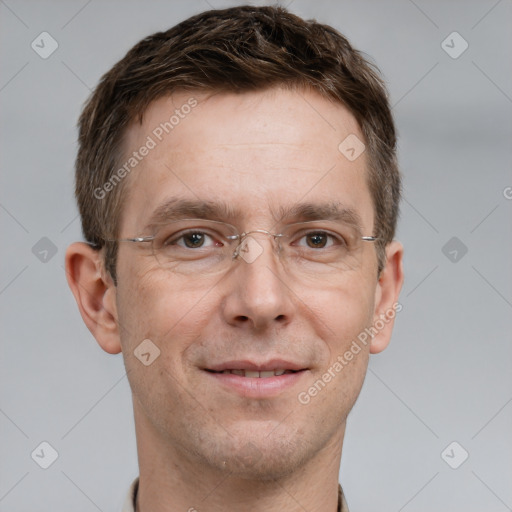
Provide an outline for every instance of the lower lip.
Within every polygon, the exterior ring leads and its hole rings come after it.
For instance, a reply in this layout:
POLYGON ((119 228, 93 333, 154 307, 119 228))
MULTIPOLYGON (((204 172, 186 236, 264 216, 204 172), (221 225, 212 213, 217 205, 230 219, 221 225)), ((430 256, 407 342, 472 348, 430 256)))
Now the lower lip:
POLYGON ((268 398, 276 396, 296 385, 304 376, 308 370, 302 370, 293 373, 289 373, 278 376, 263 378, 258 378, 244 377, 234 374, 217 373, 206 371, 204 372, 223 386, 230 390, 238 393, 245 397, 256 398, 268 398))

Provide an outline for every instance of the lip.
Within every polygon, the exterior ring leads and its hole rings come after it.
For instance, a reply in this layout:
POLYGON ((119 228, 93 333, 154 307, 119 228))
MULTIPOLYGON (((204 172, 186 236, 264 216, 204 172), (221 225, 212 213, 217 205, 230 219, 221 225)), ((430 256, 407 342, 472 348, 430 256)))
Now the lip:
POLYGON ((306 370, 306 367, 297 363, 280 359, 274 359, 259 363, 247 360, 235 360, 209 366, 204 370, 209 370, 213 372, 221 372, 225 370, 238 370, 261 371, 269 371, 281 369, 295 371, 306 370))
POLYGON ((295 386, 309 373, 309 369, 296 363, 279 359, 275 359, 260 363, 248 361, 229 361, 215 365, 203 369, 205 375, 229 392, 238 394, 244 397, 249 398, 262 399, 276 397, 295 386), (277 376, 262 378, 257 378, 241 376, 235 374, 223 373, 214 373, 229 370, 271 371, 280 369, 291 370, 294 372, 277 376))

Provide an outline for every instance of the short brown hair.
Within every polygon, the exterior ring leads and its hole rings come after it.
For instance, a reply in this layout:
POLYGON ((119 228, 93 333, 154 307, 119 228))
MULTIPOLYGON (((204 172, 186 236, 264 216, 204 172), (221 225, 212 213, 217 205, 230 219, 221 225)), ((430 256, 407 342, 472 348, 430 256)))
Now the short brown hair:
POLYGON ((368 154, 368 184, 375 208, 374 231, 377 236, 378 272, 385 264, 385 247, 394 237, 399 209, 401 181, 396 159, 396 134, 385 87, 377 69, 370 63, 335 29, 312 20, 306 21, 280 7, 237 6, 233 8, 207 11, 189 18, 168 30, 151 35, 139 42, 104 76, 87 102, 79 119, 79 147, 76 162, 76 194, 85 240, 98 249, 105 247, 105 267, 116 283, 115 271, 117 244, 105 241, 117 238, 123 202, 123 181, 99 200, 95 192, 111 179, 119 164, 123 138, 129 123, 141 121, 149 102, 178 91, 244 92, 262 90, 277 86, 312 90, 347 107, 357 120, 364 136, 368 154))

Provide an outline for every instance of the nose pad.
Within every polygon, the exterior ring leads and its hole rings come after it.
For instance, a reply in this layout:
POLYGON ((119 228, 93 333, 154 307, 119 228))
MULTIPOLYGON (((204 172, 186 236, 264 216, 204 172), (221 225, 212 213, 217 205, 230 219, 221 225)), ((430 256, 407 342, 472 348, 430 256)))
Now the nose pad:
POLYGON ((233 254, 233 260, 239 257, 247 263, 253 263, 264 251, 263 245, 258 242, 255 237, 249 235, 253 233, 262 233, 270 236, 272 240, 271 239, 272 250, 277 250, 279 253, 279 243, 276 248, 277 237, 281 236, 269 232, 265 230, 256 230, 241 234, 240 237, 240 242, 235 250, 233 254))
POLYGON ((247 263, 253 263, 264 251, 263 247, 254 237, 250 236, 245 236, 236 249, 233 255, 233 259, 240 257, 242 259, 247 263))

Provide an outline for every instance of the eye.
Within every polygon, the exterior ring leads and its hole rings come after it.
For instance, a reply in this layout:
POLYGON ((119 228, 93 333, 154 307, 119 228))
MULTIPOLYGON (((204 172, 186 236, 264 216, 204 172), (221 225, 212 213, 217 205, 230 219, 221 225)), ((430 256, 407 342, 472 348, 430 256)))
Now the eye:
POLYGON ((306 247, 314 249, 322 249, 340 245, 342 246, 346 245, 345 241, 339 236, 324 231, 318 230, 320 231, 313 231, 300 235, 299 236, 297 245, 302 247, 306 247))
POLYGON ((168 247, 174 245, 188 249, 216 247, 220 247, 224 244, 217 239, 220 238, 199 230, 188 230, 190 231, 178 233, 165 239, 163 246, 168 247))

